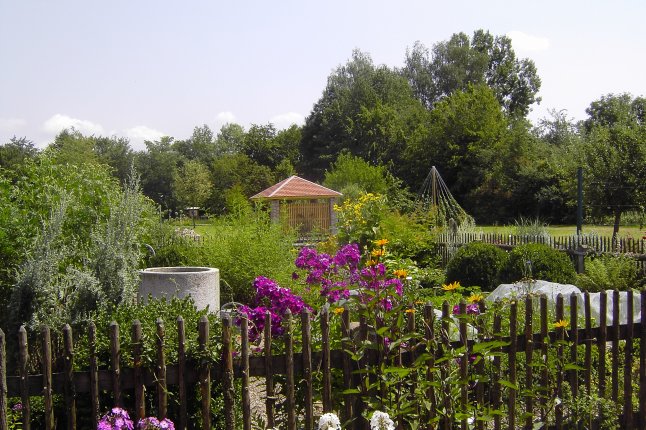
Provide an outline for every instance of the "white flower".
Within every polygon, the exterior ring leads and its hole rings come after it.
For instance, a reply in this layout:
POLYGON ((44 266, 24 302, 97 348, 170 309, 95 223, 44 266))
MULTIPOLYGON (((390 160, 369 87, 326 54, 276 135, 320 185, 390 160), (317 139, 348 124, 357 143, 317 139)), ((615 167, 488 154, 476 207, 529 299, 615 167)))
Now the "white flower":
POLYGON ((340 421, 338 417, 333 413, 325 413, 320 417, 318 427, 319 430, 340 430, 341 428, 340 421))
POLYGON ((371 430, 395 430, 394 422, 392 421, 387 413, 379 411, 374 411, 370 421, 371 430))

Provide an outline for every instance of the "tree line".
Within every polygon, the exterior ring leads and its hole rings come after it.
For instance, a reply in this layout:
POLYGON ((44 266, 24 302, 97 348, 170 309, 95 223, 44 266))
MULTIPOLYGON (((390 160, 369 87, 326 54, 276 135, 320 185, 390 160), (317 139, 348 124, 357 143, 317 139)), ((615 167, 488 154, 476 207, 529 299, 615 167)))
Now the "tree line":
POLYGON ((537 217, 552 223, 573 223, 576 216, 576 167, 584 167, 586 216, 612 216, 618 228, 622 212, 641 209, 646 203, 646 99, 625 93, 601 95, 588 106, 586 120, 574 121, 565 111, 553 110, 534 125, 526 116, 539 101, 540 78, 533 60, 517 58, 509 38, 478 29, 471 35, 459 32, 429 48, 418 42, 406 51, 403 66, 394 68, 374 64, 369 54, 356 49, 349 60, 334 70, 303 125, 277 130, 273 124, 253 124, 247 129, 238 124, 225 124, 217 133, 206 125, 195 127, 191 136, 182 140, 168 136, 147 143, 144 151, 133 151, 125 137, 86 136, 75 130, 63 130, 41 154, 27 138, 14 138, 0 146, 0 166, 5 177, 14 176, 24 162, 44 154, 59 164, 99 163, 110 166, 114 176, 124 183, 133 164, 141 176, 141 190, 165 212, 176 213, 189 206, 200 206, 214 215, 234 211, 247 204, 248 197, 294 173, 315 181, 329 181, 351 193, 371 186, 356 171, 379 172, 396 209, 407 210, 432 166, 436 166, 456 199, 480 223, 504 223, 521 217, 537 217), (339 168, 343 167, 347 179, 340 178, 339 168))

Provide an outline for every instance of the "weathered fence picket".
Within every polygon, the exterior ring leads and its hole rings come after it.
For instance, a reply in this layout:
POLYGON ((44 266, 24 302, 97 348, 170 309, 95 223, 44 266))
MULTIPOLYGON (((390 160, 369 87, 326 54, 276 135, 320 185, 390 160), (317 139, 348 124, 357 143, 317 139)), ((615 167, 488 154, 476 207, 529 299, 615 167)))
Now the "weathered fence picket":
MULTIPOLYGON (((137 320, 133 323, 129 343, 119 342, 119 325, 110 323, 108 365, 99 370, 96 348, 96 328, 91 324, 87 333, 89 352, 89 371, 74 370, 76 350, 70 326, 66 326, 54 340, 61 348, 61 356, 52 356, 52 336, 49 328, 43 326, 34 352, 41 358, 39 375, 28 375, 29 362, 27 332, 23 326, 18 332, 17 361, 11 374, 7 374, 6 334, 0 331, 0 430, 8 429, 9 398, 21 397, 23 429, 31 427, 30 396, 42 396, 44 403, 43 428, 77 429, 78 399, 88 393, 93 426, 101 410, 125 399, 134 410, 133 419, 145 415, 144 389, 153 389, 159 418, 167 415, 177 423, 176 428, 189 428, 186 405, 188 401, 187 388, 193 384, 200 390, 201 429, 211 429, 211 377, 219 377, 224 391, 226 429, 234 429, 238 419, 243 429, 251 429, 250 377, 264 377, 267 382, 267 425, 284 425, 288 428, 314 429, 316 392, 320 394, 324 413, 339 407, 353 423, 351 428, 365 428, 366 421, 356 415, 365 407, 362 395, 355 393, 332 399, 332 368, 342 370, 344 387, 351 389, 361 386, 361 393, 369 392, 371 379, 356 372, 360 367, 377 365, 386 358, 389 367, 410 366, 421 354, 425 354, 427 382, 442 383, 441 379, 457 372, 460 382, 457 397, 450 399, 451 391, 426 390, 431 409, 422 411, 421 404, 415 407, 424 422, 437 422, 438 428, 467 428, 471 426, 463 414, 456 422, 451 416, 457 409, 466 410, 469 402, 475 402, 475 429, 533 428, 537 420, 550 418, 556 429, 569 426, 564 403, 554 403, 553 399, 590 393, 591 366, 596 366, 598 397, 615 399, 623 407, 617 419, 622 428, 644 428, 646 413, 646 332, 643 322, 633 323, 634 296, 628 291, 625 314, 617 309, 618 295, 612 292, 612 321, 605 321, 609 298, 602 292, 599 322, 592 328, 589 294, 584 295, 582 304, 575 295, 569 296, 569 323, 566 319, 565 297, 557 297, 555 328, 551 331, 545 296, 539 299, 538 320, 532 298, 524 299, 524 318, 518 318, 518 301, 509 305, 509 331, 502 332, 502 316, 494 305, 493 331, 488 330, 477 320, 473 336, 463 316, 457 319, 457 341, 450 338, 451 325, 456 323, 449 303, 442 304, 442 319, 437 325, 432 305, 424 306, 421 331, 416 330, 414 312, 406 312, 402 334, 413 334, 396 354, 385 358, 383 348, 366 353, 358 363, 349 356, 354 341, 375 341, 382 332, 361 321, 357 330, 350 328, 350 322, 359 319, 346 308, 336 322, 340 324, 342 349, 333 350, 330 335, 330 316, 327 311, 320 314, 322 345, 312 345, 311 314, 307 310, 300 314, 300 333, 295 332, 291 317, 284 321, 285 337, 272 339, 269 318, 264 331, 264 352, 260 355, 251 353, 248 322, 241 318, 240 341, 234 342, 232 320, 226 317, 222 322, 222 355, 215 361, 208 355, 209 325, 205 316, 198 325, 198 358, 187 363, 183 318, 177 319, 178 349, 177 361, 169 362, 166 353, 171 337, 161 319, 156 322, 154 362, 148 369, 142 359, 143 328, 137 320), (475 367, 471 367, 475 343, 498 339, 506 343, 495 347, 492 361, 476 358, 475 367), (277 396, 286 399, 286 422, 278 422, 274 411, 277 396), (490 422, 476 419, 490 409, 506 411, 504 417, 496 414, 490 422), (168 393, 172 386, 179 390, 177 407, 168 408, 168 393), (302 409, 296 410, 296 382, 303 383, 302 409), (54 415, 53 398, 59 396, 65 414, 54 415), (287 378, 279 391, 273 384, 274 375, 283 375, 287 378), (282 342, 284 354, 274 356, 271 342, 282 342), (110 405, 99 405, 99 393, 111 394, 110 405), (236 394, 234 378, 242 378, 242 391, 236 394), (241 402, 243 413, 239 418, 234 415, 236 402, 241 402), (554 380, 546 370, 547 363, 555 363, 554 380), (486 373, 490 377, 484 382, 469 377, 486 373), (527 365, 519 368, 518 354, 522 354, 527 365), (458 348, 457 359, 436 359, 449 356, 458 348), (320 385, 315 384, 317 371, 324 382, 320 385), (639 381, 633 378, 639 365, 639 381), (124 365, 131 355, 132 367, 124 365), (581 305, 583 328, 579 327, 581 305), (542 366, 534 367, 537 360, 543 362, 542 366), (577 345, 585 346, 581 354, 577 345), (634 394, 639 402, 633 405, 634 394)), ((399 385, 393 398, 397 401, 400 393, 415 387, 415 381, 410 385, 399 385)), ((646 292, 641 292, 640 315, 646 317, 646 292)), ((598 422, 605 418, 601 409, 585 420, 598 422)), ((461 301, 458 313, 465 315, 468 307, 461 301)))

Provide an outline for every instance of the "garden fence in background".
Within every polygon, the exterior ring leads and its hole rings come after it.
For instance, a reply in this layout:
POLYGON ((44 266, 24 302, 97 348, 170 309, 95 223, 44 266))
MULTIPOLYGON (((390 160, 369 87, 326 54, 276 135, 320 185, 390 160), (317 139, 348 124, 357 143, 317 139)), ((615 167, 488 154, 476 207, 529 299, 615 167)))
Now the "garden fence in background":
POLYGON ((609 254, 614 255, 621 254, 633 259, 641 273, 646 275, 646 240, 642 239, 623 238, 613 241, 612 237, 590 236, 561 236, 557 237, 545 235, 534 236, 530 235, 509 235, 490 233, 461 233, 457 234, 446 233, 439 235, 438 242, 439 246, 438 251, 444 268, 454 253, 462 245, 477 241, 496 245, 504 249, 510 250, 519 245, 530 243, 541 243, 568 254, 571 258, 578 273, 583 272, 583 257, 587 255, 602 255, 609 254))
MULTIPOLYGON (((146 415, 145 390, 155 391, 156 411, 160 419, 168 416, 181 429, 190 428, 211 429, 213 407, 210 392, 212 381, 219 380, 223 388, 226 429, 251 429, 250 377, 261 377, 264 390, 266 427, 315 429, 316 414, 333 411, 339 413, 347 428, 366 429, 367 422, 360 413, 366 411, 365 398, 354 389, 362 385, 363 374, 358 369, 383 358, 381 354, 367 355, 355 361, 351 353, 353 340, 358 338, 350 330, 353 314, 346 309, 340 314, 323 312, 315 319, 307 312, 287 319, 286 335, 272 339, 269 314, 263 335, 263 352, 252 354, 247 320, 242 320, 240 329, 228 317, 222 320, 221 356, 216 361, 205 354, 198 360, 186 358, 184 321, 178 317, 176 328, 178 335, 178 362, 167 363, 165 351, 166 328, 161 320, 157 321, 155 365, 149 368, 142 365, 142 328, 136 321, 130 329, 130 352, 135 366, 125 367, 117 323, 110 324, 110 366, 99 368, 96 352, 97 328, 91 325, 87 333, 90 353, 88 369, 77 370, 72 330, 67 325, 63 331, 64 355, 52 356, 51 330, 45 326, 38 335, 42 369, 40 374, 27 373, 28 354, 27 333, 23 327, 16 335, 19 344, 18 363, 9 363, 17 370, 7 375, 6 335, 0 331, 0 430, 8 430, 9 398, 21 398, 23 430, 33 428, 31 413, 34 396, 43 397, 45 428, 77 428, 77 399, 89 396, 94 429, 101 413, 116 405, 127 407, 137 419, 146 415), (190 422, 187 414, 188 390, 201 392, 199 422, 190 422), (169 409, 169 389, 172 385, 179 406, 169 409), (64 405, 64 412, 55 416, 54 400, 64 405), (312 321, 321 327, 313 342, 312 321), (241 416, 236 416, 235 402, 241 402, 241 416), (277 412, 277 399, 281 399, 285 408, 277 412), (291 324, 299 317, 301 324, 291 324), (342 333, 334 340, 332 333, 342 333)), ((423 421, 436 423, 422 428, 468 428, 465 415, 439 416, 440 411, 465 410, 470 403, 474 415, 491 409, 499 411, 488 419, 475 421, 475 429, 532 429, 536 422, 546 422, 548 428, 581 428, 581 416, 574 416, 568 407, 586 396, 611 400, 622 408, 620 412, 605 417, 606 410, 591 410, 586 417, 597 423, 604 419, 617 420, 621 428, 646 428, 646 332, 642 322, 646 316, 646 291, 640 293, 640 322, 633 321, 633 293, 629 291, 625 313, 626 324, 619 324, 620 308, 613 305, 611 321, 606 321, 607 293, 601 293, 600 321, 590 318, 590 297, 586 293, 581 304, 577 296, 557 297, 556 320, 569 319, 569 328, 555 324, 548 317, 547 299, 543 297, 510 303, 504 314, 496 306, 486 311, 493 314, 492 327, 477 327, 477 334, 470 335, 464 318, 457 323, 447 302, 437 311, 427 304, 416 320, 414 312, 406 312, 407 330, 416 335, 397 351, 397 358, 388 366, 405 368, 423 359, 423 378, 435 379, 437 388, 427 393, 428 409, 419 413, 423 421), (498 341, 492 355, 473 364, 469 362, 479 343, 498 341), (456 373, 459 377, 459 396, 441 395, 447 389, 438 376, 456 373), (457 324, 458 341, 450 339, 450 324, 457 324), (452 359, 441 359, 453 350, 452 359), (575 399, 570 403, 554 399, 575 399), (469 379, 471 372, 481 376, 469 379)), ((207 351, 209 339, 209 319, 202 317, 196 335, 200 351, 207 351)), ((370 339, 370 327, 359 324, 358 341, 370 339)), ((614 292, 612 304, 619 304, 618 292, 614 292)), ((466 304, 460 304, 460 312, 466 315, 466 304)), ((384 341, 377 336, 376 344, 384 341)))

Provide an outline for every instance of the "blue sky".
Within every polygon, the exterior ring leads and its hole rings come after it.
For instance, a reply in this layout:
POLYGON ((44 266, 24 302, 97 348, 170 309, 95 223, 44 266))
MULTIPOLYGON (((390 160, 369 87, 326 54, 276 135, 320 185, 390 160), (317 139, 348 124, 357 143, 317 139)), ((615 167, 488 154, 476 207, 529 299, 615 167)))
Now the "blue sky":
POLYGON ((47 145, 62 128, 73 126, 85 133, 129 137, 134 148, 142 148, 142 141, 168 135, 186 139, 196 125, 206 124, 217 131, 225 122, 236 122, 242 125, 274 123, 279 128, 303 121, 325 88, 326 80, 336 67, 346 62, 355 47, 371 55, 375 63, 396 67, 403 66, 406 50, 419 40, 428 47, 461 31, 469 34, 481 27, 496 35, 509 34, 519 57, 533 58, 543 83, 540 93, 544 101, 529 115, 534 121, 546 115, 547 109, 566 109, 571 117, 581 120, 589 103, 607 93, 629 92, 635 95, 646 95, 646 1, 459 1, 445 2, 413 0, 395 1, 305 1, 218 1, 114 0, 107 2, 71 0, 0 0, 0 144, 14 135, 28 138, 40 146, 47 145))

